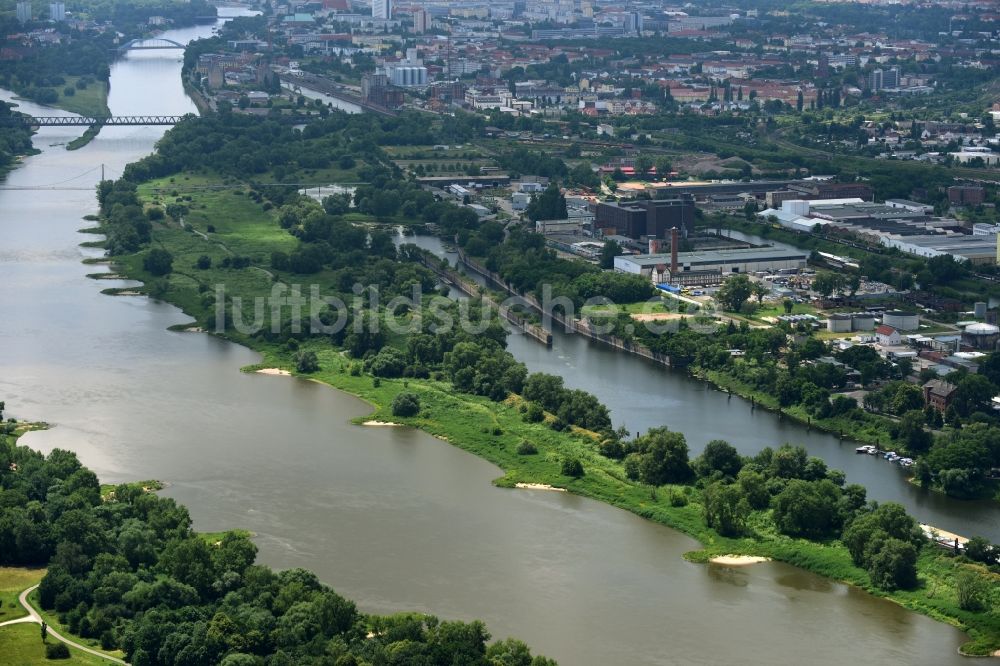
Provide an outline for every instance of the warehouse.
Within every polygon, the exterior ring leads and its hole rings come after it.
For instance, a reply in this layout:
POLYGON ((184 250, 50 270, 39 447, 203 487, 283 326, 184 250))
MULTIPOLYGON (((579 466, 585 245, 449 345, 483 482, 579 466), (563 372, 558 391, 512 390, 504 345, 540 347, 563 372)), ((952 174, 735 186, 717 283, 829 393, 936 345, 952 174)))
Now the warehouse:
MULTIPOLYGON (((679 252, 677 256, 677 272, 681 274, 693 271, 720 271, 724 273, 753 273, 759 271, 797 270, 805 267, 809 253, 791 248, 787 249, 770 247, 687 252, 679 252)), ((644 275, 652 277, 657 266, 671 266, 671 256, 667 253, 655 254, 627 255, 616 257, 614 261, 614 269, 619 272, 644 275)))

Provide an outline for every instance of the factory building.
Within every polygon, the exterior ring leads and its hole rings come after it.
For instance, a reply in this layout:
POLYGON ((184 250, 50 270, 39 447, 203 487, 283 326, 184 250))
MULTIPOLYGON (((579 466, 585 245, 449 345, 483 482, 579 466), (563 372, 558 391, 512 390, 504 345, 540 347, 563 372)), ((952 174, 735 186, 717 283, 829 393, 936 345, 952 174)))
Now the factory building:
POLYGON ((633 201, 617 203, 598 203, 595 212, 595 227, 602 230, 605 235, 620 235, 635 239, 647 236, 663 239, 668 237, 671 229, 676 227, 685 238, 693 231, 695 204, 693 195, 684 193, 675 195, 662 199, 633 201))
POLYGON ((805 268, 809 253, 797 250, 767 247, 763 248, 746 248, 688 252, 678 252, 675 263, 670 254, 623 255, 615 258, 614 269, 619 272, 644 275, 662 281, 669 281, 676 284, 685 283, 684 274, 696 274, 700 272, 721 274, 732 273, 751 273, 759 271, 797 270, 805 268))

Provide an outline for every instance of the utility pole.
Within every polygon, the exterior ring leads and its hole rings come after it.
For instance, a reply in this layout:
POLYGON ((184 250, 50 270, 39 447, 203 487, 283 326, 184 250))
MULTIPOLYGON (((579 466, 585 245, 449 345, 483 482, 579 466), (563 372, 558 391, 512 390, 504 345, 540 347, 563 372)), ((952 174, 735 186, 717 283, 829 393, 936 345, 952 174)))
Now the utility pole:
POLYGON ((105 179, 105 166, 102 162, 101 167, 101 181, 103 182, 105 179))

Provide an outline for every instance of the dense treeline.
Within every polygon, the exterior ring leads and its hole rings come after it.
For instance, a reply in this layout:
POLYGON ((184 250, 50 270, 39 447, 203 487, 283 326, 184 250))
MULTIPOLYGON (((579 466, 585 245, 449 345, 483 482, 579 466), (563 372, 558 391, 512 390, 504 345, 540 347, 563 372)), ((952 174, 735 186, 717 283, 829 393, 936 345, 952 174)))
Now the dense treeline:
POLYGON ((513 288, 521 293, 530 293, 540 299, 557 297, 568 298, 578 312, 587 299, 598 297, 608 298, 617 303, 632 303, 646 300, 654 295, 654 289, 647 279, 638 276, 602 271, 596 266, 583 262, 558 258, 553 250, 546 247, 544 237, 521 228, 511 230, 505 242, 497 245, 498 238, 494 235, 483 236, 491 232, 491 228, 483 226, 479 231, 466 234, 459 234, 458 241, 471 256, 485 256, 485 267, 497 273, 513 288))
MULTIPOLYGON (((481 622, 450 622, 419 614, 368 616, 302 568, 279 572, 255 563, 257 548, 245 534, 232 532, 213 542, 193 532, 188 511, 170 499, 157 497, 135 484, 120 485, 103 498, 97 476, 82 466, 74 454, 57 448, 47 456, 16 444, 13 436, 0 433, 0 565, 48 566, 38 592, 42 608, 56 612, 73 634, 98 639, 105 650, 120 649, 134 666, 224 664, 228 666, 283 665, 442 664, 552 666, 555 662, 542 657, 532 658, 526 645, 511 638, 488 646, 489 634, 481 622)), ((13 424, 0 424, 6 434, 13 431, 13 424)))
POLYGON ((18 156, 28 154, 33 151, 30 129, 9 123, 15 114, 13 106, 4 102, 0 102, 0 173, 13 164, 18 156))

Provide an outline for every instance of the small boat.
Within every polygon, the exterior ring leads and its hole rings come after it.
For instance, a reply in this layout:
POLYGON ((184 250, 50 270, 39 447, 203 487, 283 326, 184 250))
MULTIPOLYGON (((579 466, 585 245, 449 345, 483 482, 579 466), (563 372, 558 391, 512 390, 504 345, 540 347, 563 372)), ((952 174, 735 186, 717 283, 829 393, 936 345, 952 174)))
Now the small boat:
POLYGON ((856 448, 855 450, 857 454, 874 454, 874 446, 870 445, 864 445, 856 448))
POLYGON ((884 454, 884 459, 887 460, 892 461, 900 457, 893 451, 889 451, 884 454))

